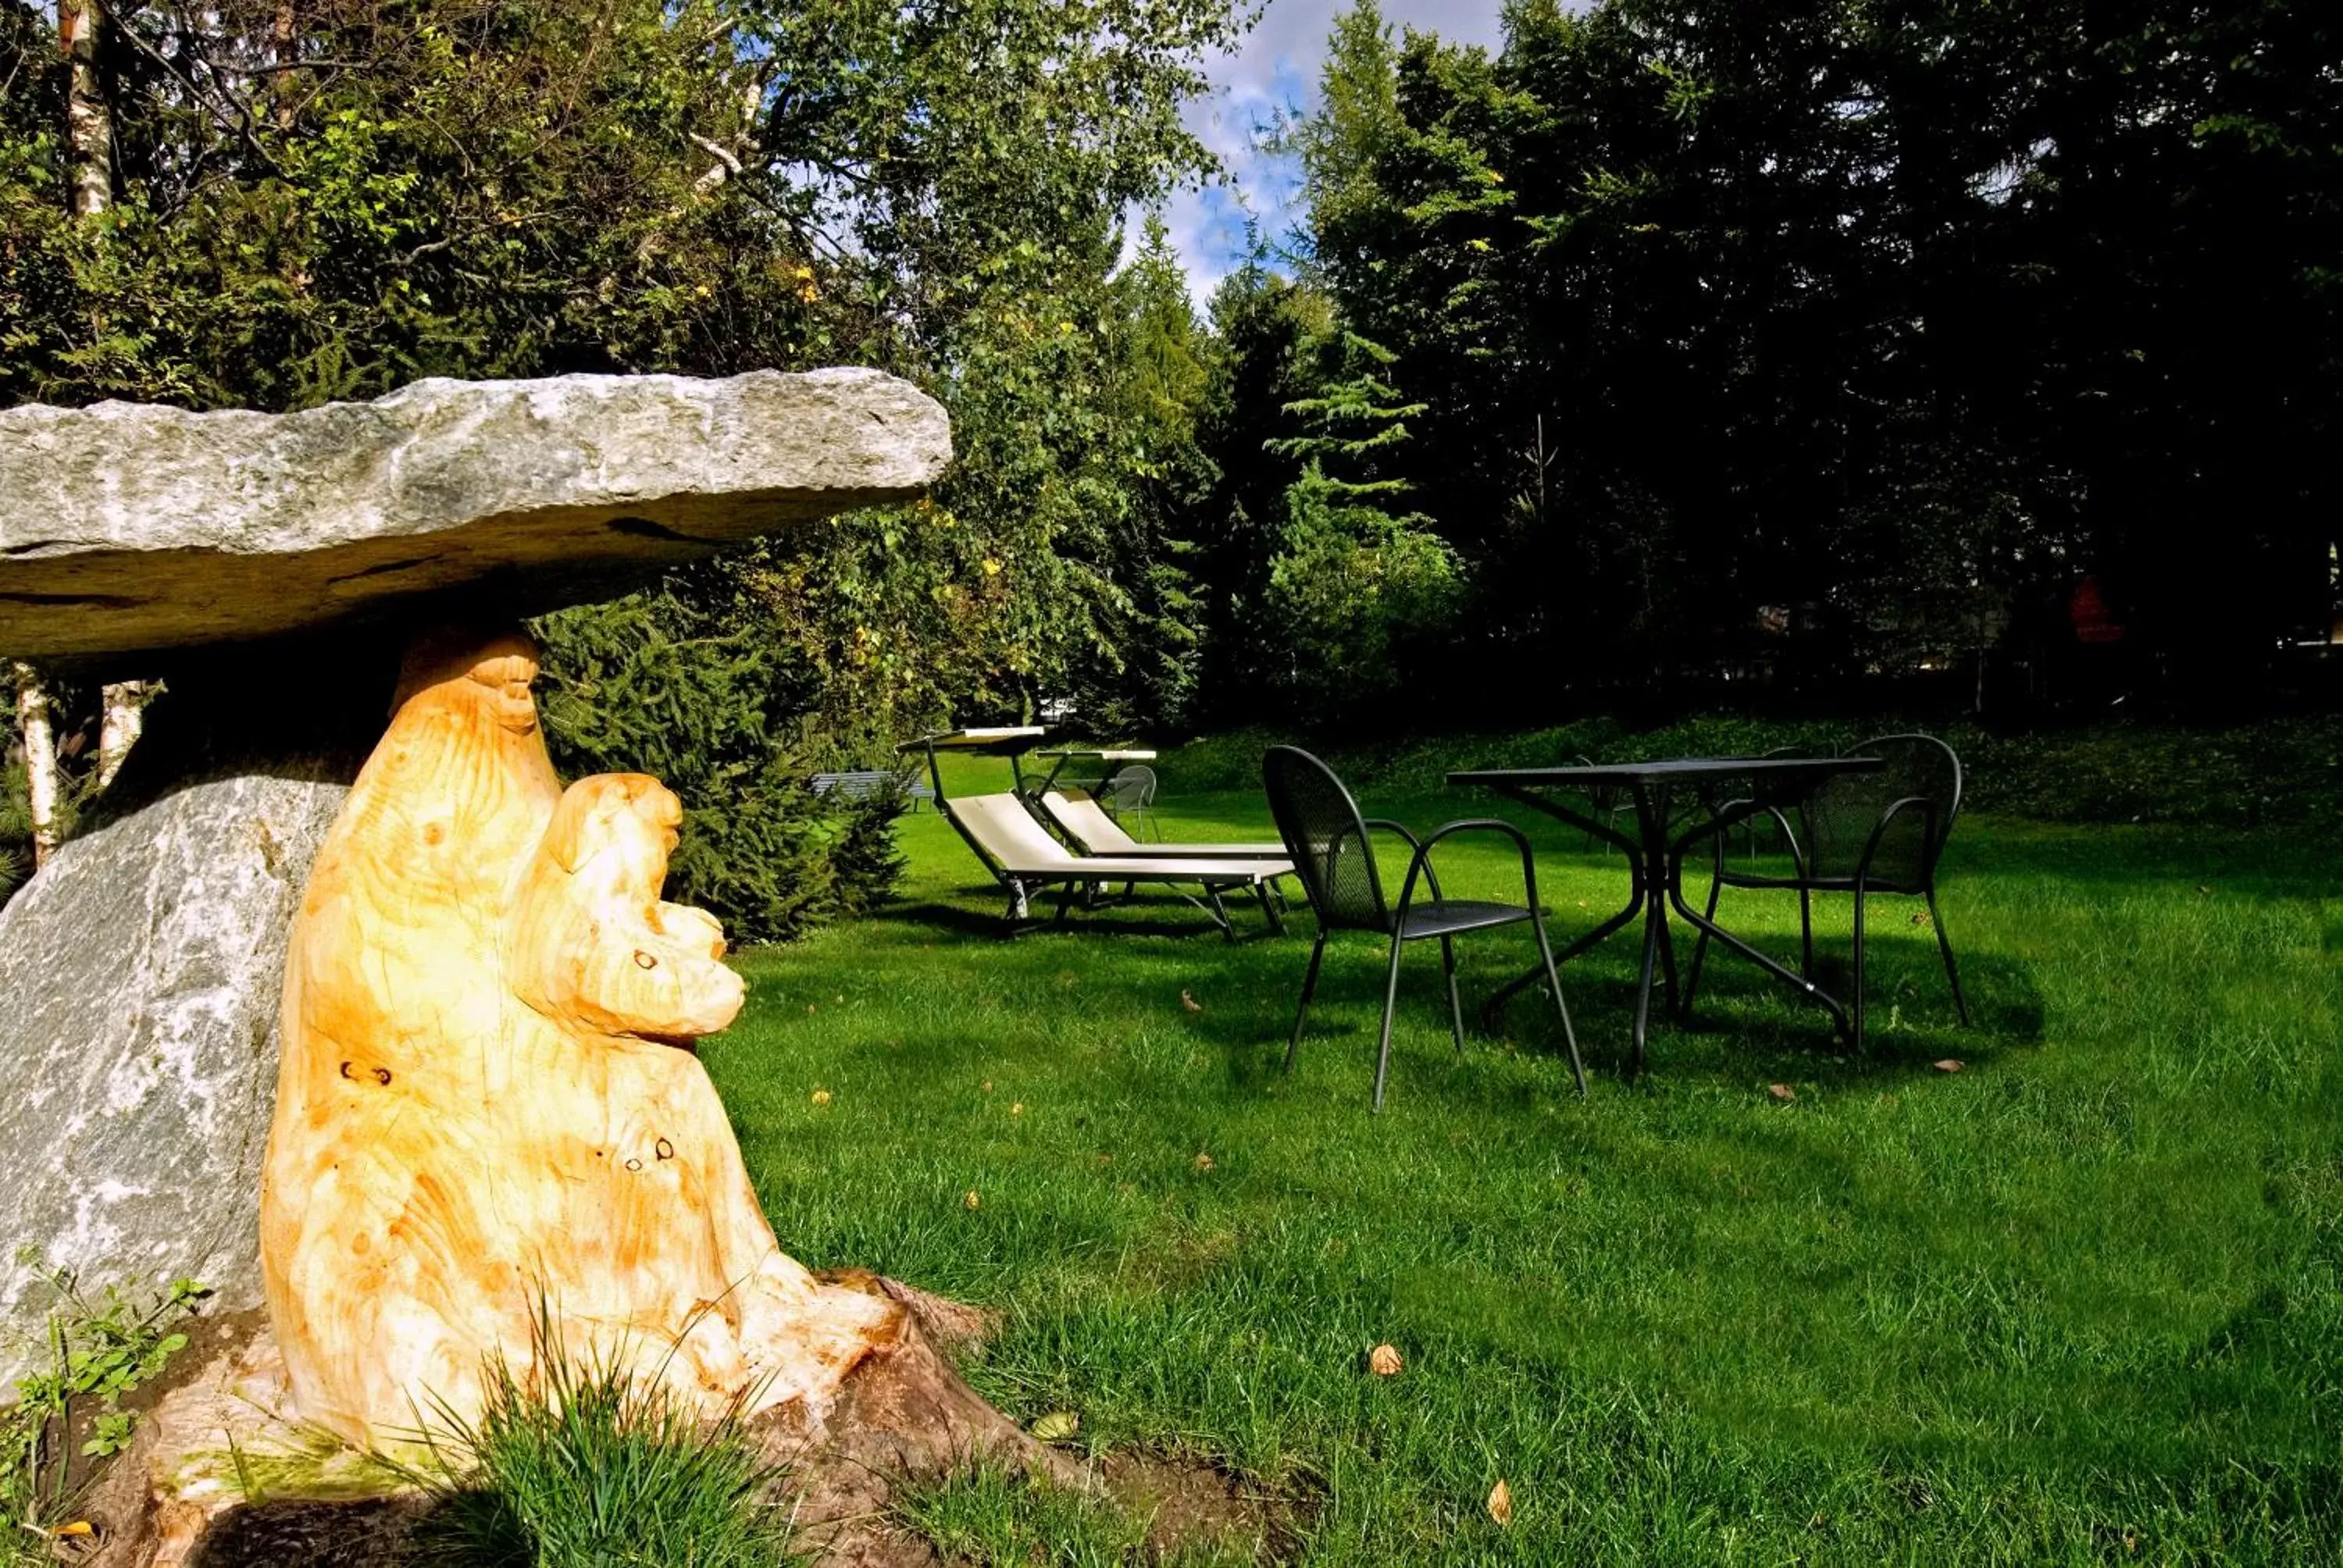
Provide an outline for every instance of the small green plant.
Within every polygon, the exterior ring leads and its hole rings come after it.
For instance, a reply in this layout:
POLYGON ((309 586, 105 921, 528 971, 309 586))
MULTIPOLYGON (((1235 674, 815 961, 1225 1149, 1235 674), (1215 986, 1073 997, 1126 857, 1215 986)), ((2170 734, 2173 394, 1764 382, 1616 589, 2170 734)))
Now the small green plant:
POLYGON ((778 1468, 760 1461, 744 1430, 745 1398, 709 1422, 637 1372, 629 1355, 572 1352, 541 1302, 532 1331, 532 1365, 518 1372, 499 1354, 488 1362, 484 1408, 474 1421, 439 1406, 425 1440, 429 1458, 408 1474, 436 1500, 412 1546, 415 1561, 446 1568, 774 1568, 789 1560, 788 1516, 766 1501, 778 1468))
POLYGON ((209 1292, 184 1278, 157 1292, 108 1286, 93 1298, 68 1269, 45 1268, 43 1273, 57 1299, 47 1321, 45 1365, 17 1382, 15 1402, 0 1412, 0 1517, 10 1526, 0 1544, 0 1565, 24 1560, 70 1518, 89 1466, 82 1462, 107 1459, 127 1444, 135 1428, 136 1413, 120 1408, 121 1398, 161 1373, 167 1361, 188 1342, 176 1327, 209 1292), (77 1417, 86 1421, 76 1435, 77 1417))

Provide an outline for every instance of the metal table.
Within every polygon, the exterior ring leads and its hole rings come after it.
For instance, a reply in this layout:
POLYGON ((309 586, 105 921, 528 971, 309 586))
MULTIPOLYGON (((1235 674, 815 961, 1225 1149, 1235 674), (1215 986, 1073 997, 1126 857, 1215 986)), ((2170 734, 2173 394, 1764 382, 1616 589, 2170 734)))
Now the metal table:
MULTIPOLYGON (((1456 771, 1446 776, 1449 785, 1486 787, 1623 849, 1631 868, 1631 895, 1624 909, 1556 953, 1556 963, 1565 962, 1611 937, 1644 912, 1644 938, 1633 1033, 1632 1070, 1643 1070, 1655 967, 1664 973, 1670 1011, 1677 1008, 1678 985, 1667 908, 1727 949, 1763 969, 1829 1013, 1841 1035, 1852 1038, 1848 1015, 1838 1000, 1706 918, 1682 896, 1682 862, 1684 850, 1761 810, 1787 807, 1816 783, 1833 775, 1875 770, 1883 765, 1877 758, 1840 758, 1682 759, 1628 764, 1456 771), (1688 830, 1671 836, 1671 808, 1676 789, 1730 782, 1745 784, 1746 797, 1720 812, 1706 811, 1688 830), (1623 790, 1634 803, 1634 837, 1554 798, 1556 791, 1584 792, 1623 790)), ((1511 982, 1487 1005, 1490 1021, 1511 996, 1545 978, 1541 967, 1511 982)))
MULTIPOLYGON (((1041 759, 1051 761, 1052 765, 1039 787, 1028 785, 1023 777, 1021 758, 1016 760, 1018 791, 1031 799, 1039 799, 1059 786, 1060 778, 1069 764, 1079 761, 1106 764, 1154 762, 1158 758, 1157 750, 1143 749, 1083 749, 1079 748, 1039 751, 1032 754, 1041 759)), ((1094 784, 1085 782, 1072 787, 1094 789, 1094 784)), ((1098 783, 1105 782, 1103 775, 1098 783)))

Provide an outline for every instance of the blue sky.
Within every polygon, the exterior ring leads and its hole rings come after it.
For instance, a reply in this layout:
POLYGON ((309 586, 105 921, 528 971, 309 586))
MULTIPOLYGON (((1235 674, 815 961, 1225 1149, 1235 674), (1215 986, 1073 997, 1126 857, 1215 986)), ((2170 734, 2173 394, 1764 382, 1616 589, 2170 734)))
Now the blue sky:
MULTIPOLYGON (((1178 193, 1166 204, 1165 219, 1189 272, 1192 291, 1200 305, 1213 286, 1246 254, 1245 224, 1249 209, 1272 238, 1283 235, 1300 214, 1294 170, 1256 150, 1254 129, 1280 106, 1307 110, 1314 106, 1317 79, 1333 18, 1351 0, 1271 0, 1262 19, 1235 52, 1217 55, 1207 64, 1214 92, 1189 108, 1188 123, 1229 170, 1229 184, 1178 193)), ((1461 43, 1498 44, 1500 0, 1382 0, 1382 10, 1395 29, 1411 25, 1461 43)))

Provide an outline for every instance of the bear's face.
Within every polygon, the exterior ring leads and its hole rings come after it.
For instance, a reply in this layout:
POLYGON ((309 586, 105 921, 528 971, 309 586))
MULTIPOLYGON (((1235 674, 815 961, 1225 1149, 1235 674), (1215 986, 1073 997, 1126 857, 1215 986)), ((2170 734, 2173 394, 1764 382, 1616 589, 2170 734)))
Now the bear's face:
POLYGON ((598 1031, 678 1043, 726 1027, 742 1004, 746 988, 720 961, 724 943, 713 919, 658 901, 682 810, 677 796, 646 775, 604 775, 580 780, 567 791, 556 810, 522 914, 518 950, 536 955, 515 979, 523 998, 548 1013, 598 1031))

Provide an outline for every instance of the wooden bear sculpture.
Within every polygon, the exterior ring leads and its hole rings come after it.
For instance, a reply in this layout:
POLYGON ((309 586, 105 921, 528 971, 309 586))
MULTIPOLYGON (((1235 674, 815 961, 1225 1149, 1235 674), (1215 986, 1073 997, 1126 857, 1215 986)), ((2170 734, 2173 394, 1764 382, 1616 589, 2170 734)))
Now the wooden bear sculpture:
POLYGON ((899 1334, 901 1309, 880 1293, 824 1283, 781 1252, 757 1201, 723 1109, 689 1041, 729 1024, 744 995, 712 917, 659 900, 681 808, 673 794, 645 775, 595 776, 561 790, 546 754, 530 691, 535 649, 520 636, 448 635, 409 654, 391 723, 321 848, 290 938, 282 1018, 282 1066, 261 1198, 266 1299, 300 1413, 360 1447, 398 1449, 445 1416, 476 1417, 488 1357, 526 1368, 540 1304, 571 1352, 624 1357, 711 1416, 738 1400, 816 1430, 845 1374, 899 1334))

